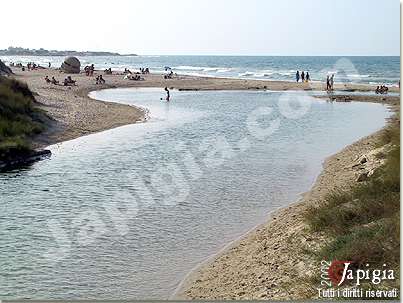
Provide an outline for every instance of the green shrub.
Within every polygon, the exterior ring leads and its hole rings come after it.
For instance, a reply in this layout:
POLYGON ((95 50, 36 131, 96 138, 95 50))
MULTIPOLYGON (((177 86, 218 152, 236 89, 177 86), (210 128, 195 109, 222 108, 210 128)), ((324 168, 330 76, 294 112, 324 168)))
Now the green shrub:
POLYGON ((30 150, 29 139, 33 136, 40 133, 44 130, 45 126, 38 118, 42 114, 36 107, 35 100, 33 94, 25 84, 13 79, 9 79, 4 77, 0 77, 0 161, 30 150))
MULTIPOLYGON (((323 203, 308 209, 305 218, 313 232, 320 232, 327 235, 328 240, 316 254, 319 260, 350 260, 357 264, 358 268, 363 267, 368 263, 373 269, 387 263, 389 268, 396 270, 397 276, 400 269, 400 135, 400 124, 397 118, 383 133, 381 137, 381 145, 392 144, 392 149, 384 155, 386 162, 367 182, 354 185, 349 190, 341 191, 336 191, 328 195, 323 203)), ((398 287, 400 281, 396 280, 394 286, 398 287)))

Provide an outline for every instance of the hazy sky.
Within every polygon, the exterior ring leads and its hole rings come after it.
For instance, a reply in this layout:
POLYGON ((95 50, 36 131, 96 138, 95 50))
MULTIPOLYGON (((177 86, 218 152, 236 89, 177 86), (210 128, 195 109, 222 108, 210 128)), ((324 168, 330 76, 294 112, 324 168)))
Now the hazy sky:
POLYGON ((0 6, 2 11, 0 48, 5 48, 11 45, 32 48, 117 51, 123 53, 154 54, 200 54, 237 55, 400 55, 400 0, 202 0, 69 0, 65 1, 55 0, 2 0, 0 6))

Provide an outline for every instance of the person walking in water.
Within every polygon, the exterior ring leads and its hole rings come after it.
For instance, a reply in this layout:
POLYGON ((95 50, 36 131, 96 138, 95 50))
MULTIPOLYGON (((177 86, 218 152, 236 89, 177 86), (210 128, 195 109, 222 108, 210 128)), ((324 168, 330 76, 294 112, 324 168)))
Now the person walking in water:
POLYGON ((306 82, 309 82, 310 80, 310 76, 308 71, 307 70, 306 74, 305 78, 306 76, 306 82))
POLYGON ((305 74, 303 70, 301 73, 301 82, 305 82, 305 74))
POLYGON ((296 82, 299 82, 300 76, 299 71, 297 71, 296 74, 296 82))
POLYGON ((330 78, 330 89, 333 90, 334 90, 334 74, 332 74, 332 76, 330 78))
POLYGON ((166 101, 169 102, 170 100, 170 92, 168 88, 166 87, 163 89, 165 90, 167 95, 166 96, 166 101))

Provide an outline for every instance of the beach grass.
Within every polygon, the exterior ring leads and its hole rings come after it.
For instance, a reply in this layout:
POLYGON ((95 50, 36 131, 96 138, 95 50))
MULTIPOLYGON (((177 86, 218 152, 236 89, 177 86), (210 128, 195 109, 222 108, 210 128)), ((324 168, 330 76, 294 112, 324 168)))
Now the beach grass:
POLYGON ((9 79, 5 77, 0 77, 0 160, 6 160, 13 157, 25 154, 31 150, 30 143, 30 138, 42 132, 46 127, 43 119, 45 115, 42 111, 37 108, 34 96, 26 84, 13 79, 9 79))
POLYGON ((373 176, 366 182, 357 184, 345 191, 335 191, 328 195, 323 203, 317 206, 310 207, 305 216, 307 222, 313 232, 321 232, 329 239, 316 255, 319 260, 346 260, 353 261, 358 268, 364 268, 368 263, 371 269, 381 268, 385 263, 388 269, 395 269, 397 278, 394 286, 399 287, 400 253, 400 119, 396 117, 383 132, 379 145, 389 145, 393 147, 385 154, 379 155, 387 160, 385 165, 377 170, 373 176))

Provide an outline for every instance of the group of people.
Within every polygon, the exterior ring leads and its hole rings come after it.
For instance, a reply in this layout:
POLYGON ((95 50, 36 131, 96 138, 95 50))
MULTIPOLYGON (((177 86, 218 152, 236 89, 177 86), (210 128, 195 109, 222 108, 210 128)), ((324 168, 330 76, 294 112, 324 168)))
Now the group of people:
POLYGON ((41 67, 40 65, 33 62, 29 62, 27 65, 27 69, 30 70, 35 70, 41 68, 41 67))
POLYGON ((94 64, 89 65, 91 66, 86 66, 85 65, 84 70, 87 76, 93 76, 94 72, 95 69, 94 64))
POLYGON ((388 88, 387 86, 383 85, 379 86, 378 85, 375 91, 376 94, 387 94, 389 89, 388 88))
POLYGON ((330 75, 332 76, 327 75, 326 86, 326 90, 329 91, 333 91, 334 89, 334 74, 330 75))
POLYGON ((101 76, 103 75, 100 75, 96 77, 96 84, 105 84, 105 81, 103 77, 101 76))
MULTIPOLYGON (((71 76, 68 76, 64 79, 63 84, 65 86, 69 86, 76 85, 76 81, 71 78, 71 76)), ((45 76, 45 82, 48 83, 55 85, 59 85, 59 81, 54 78, 56 77, 52 76, 51 80, 48 76, 45 76)))
POLYGON ((135 74, 126 74, 124 78, 125 79, 137 81, 142 80, 143 80, 145 79, 141 77, 139 73, 138 75, 137 73, 135 74))
POLYGON ((64 80, 63 84, 65 85, 63 86, 67 86, 76 85, 76 81, 74 80, 72 80, 71 76, 67 76, 64 80))
POLYGON ((45 79, 46 83, 50 83, 56 85, 57 85, 59 84, 59 80, 58 82, 53 76, 50 80, 48 76, 46 76, 45 79))
POLYGON ((146 68, 142 68, 141 66, 140 70, 141 74, 149 74, 150 72, 148 67, 146 68))
POLYGON ((170 72, 164 75, 164 79, 171 79, 175 76, 177 76, 176 72, 175 74, 171 69, 170 72))
POLYGON ((301 82, 309 82, 310 80, 310 76, 308 71, 305 73, 303 70, 301 73, 298 71, 297 70, 295 77, 296 75, 296 82, 299 82, 301 79, 301 82))
MULTIPOLYGON (((14 67, 21 68, 22 71, 29 70, 27 71, 41 69, 46 69, 46 68, 40 65, 33 62, 28 62, 26 66, 26 68, 22 63, 18 63, 10 62, 9 65, 10 67, 14 67)), ((49 61, 48 66, 48 68, 51 68, 51 64, 49 61)))
POLYGON ((106 69, 105 68, 104 73, 108 75, 112 75, 112 69, 110 68, 108 69, 106 69))

